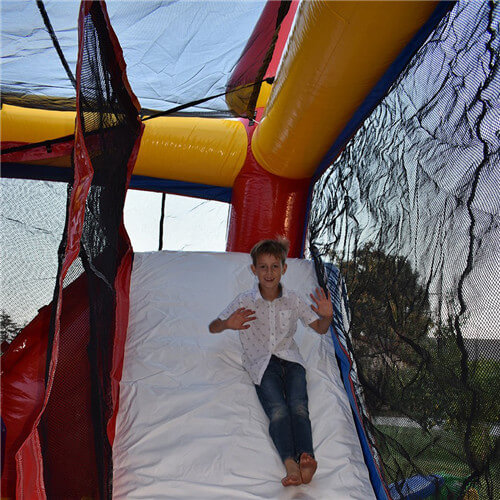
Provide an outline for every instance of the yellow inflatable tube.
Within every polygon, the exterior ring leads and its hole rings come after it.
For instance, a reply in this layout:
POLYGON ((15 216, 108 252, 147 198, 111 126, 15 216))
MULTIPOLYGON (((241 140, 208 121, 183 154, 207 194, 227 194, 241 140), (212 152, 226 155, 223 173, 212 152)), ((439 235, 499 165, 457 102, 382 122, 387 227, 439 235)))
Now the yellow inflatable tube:
POLYGON ((283 57, 278 75, 273 86, 265 114, 252 139, 252 150, 259 163, 271 173, 288 178, 306 178, 312 176, 319 163, 359 106, 396 57, 430 16, 438 2, 434 1, 330 1, 308 0, 301 2, 290 38, 287 51, 283 57))
MULTIPOLYGON (((435 9, 437 1, 349 1, 307 0, 300 3, 294 27, 262 120, 253 136, 252 150, 258 162, 269 172, 287 178, 298 179, 311 177, 321 160, 364 99, 392 62, 435 9)), ((147 121, 134 173, 140 175, 227 187, 231 187, 247 156, 247 136, 244 126, 237 120, 198 118, 165 117, 147 121)), ((74 113, 21 108, 4 105, 2 112, 2 141, 38 142, 74 133, 74 113)), ((259 105, 264 104, 270 88, 263 86, 259 105)))
POLYGON ((1 120, 1 141, 31 142, 40 142, 74 134, 75 122, 75 112, 67 111, 51 111, 7 105, 3 105, 0 112, 1 120))
MULTIPOLYGON (((246 130, 239 120, 183 117, 159 117, 145 123, 145 129, 133 174, 160 178, 227 187, 231 187, 246 158, 248 142, 246 130)), ((1 112, 2 129, 1 134, 1 141, 39 142, 74 134, 75 113, 35 109, 4 105, 1 112)))
POLYGON ((145 129, 133 174, 226 187, 231 187, 246 158, 248 142, 246 130, 239 120, 182 117, 159 117, 145 123, 145 129))

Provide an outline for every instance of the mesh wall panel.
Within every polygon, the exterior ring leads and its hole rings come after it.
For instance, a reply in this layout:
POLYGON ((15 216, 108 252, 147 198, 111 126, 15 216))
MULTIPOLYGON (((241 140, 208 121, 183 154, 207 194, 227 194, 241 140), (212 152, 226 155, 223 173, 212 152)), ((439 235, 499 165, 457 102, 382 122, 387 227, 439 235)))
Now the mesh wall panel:
POLYGON ((92 370, 91 359, 88 353, 88 346, 91 337, 87 275, 83 270, 81 259, 77 259, 70 268, 65 278, 60 321, 57 368, 51 390, 51 394, 39 427, 42 444, 46 492, 49 498, 101 498, 99 473, 103 467, 99 456, 103 446, 95 443, 96 423, 91 412, 94 397, 98 397, 92 385, 92 370), (72 287, 67 288, 72 281, 72 287))
POLYGON ((422 46, 387 95, 329 168, 323 174, 314 187, 308 238, 323 260, 338 264, 345 279, 349 296, 351 316, 346 342, 354 362, 359 406, 364 408, 364 426, 373 451, 396 498, 402 491, 404 479, 421 474, 440 474, 444 480, 443 491, 458 499, 473 487, 482 499, 500 497, 499 436, 498 417, 500 413, 497 391, 500 386, 500 227, 499 206, 500 176, 500 36, 500 4, 491 2, 459 2, 422 46))
POLYGON ((78 79, 79 103, 74 159, 75 165, 75 183, 70 194, 69 211, 66 230, 61 247, 61 267, 64 287, 79 274, 78 282, 84 284, 78 292, 79 301, 63 295, 59 333, 56 320, 54 333, 49 339, 49 350, 57 348, 57 364, 48 367, 48 374, 53 373, 50 397, 42 417, 40 428, 44 466, 45 487, 48 498, 110 498, 112 491, 112 458, 111 447, 113 432, 108 435, 108 425, 113 415, 113 363, 117 340, 124 327, 116 323, 117 311, 127 300, 127 277, 120 282, 117 277, 122 268, 125 277, 130 270, 130 259, 123 269, 124 256, 131 254, 130 244, 122 223, 122 214, 125 194, 138 147, 142 126, 138 117, 138 106, 130 91, 124 72, 125 68, 116 38, 110 27, 104 5, 97 1, 83 3, 80 16, 80 50, 78 79), (77 190, 83 190, 89 176, 93 178, 86 198, 83 228, 76 216, 79 204, 77 190), (79 257, 64 276, 64 268, 81 229, 79 257), (117 284, 124 288, 124 294, 116 293, 117 284))
POLYGON ((66 208, 67 185, 63 183, 47 182, 12 179, 0 179, 0 298, 2 319, 1 326, 1 341, 11 342, 22 327, 34 318, 40 308, 51 301, 54 291, 54 286, 57 273, 57 251, 64 228, 66 208))
POLYGON ((16 469, 15 454, 29 432, 34 418, 40 409, 44 387, 45 363, 45 354, 50 313, 50 309, 43 306, 50 302, 53 295, 58 268, 58 249, 64 228, 66 210, 67 184, 16 179, 0 179, 0 288, 2 349, 1 368, 2 464, 2 476, 1 489, 3 497, 14 497, 16 489, 16 469))

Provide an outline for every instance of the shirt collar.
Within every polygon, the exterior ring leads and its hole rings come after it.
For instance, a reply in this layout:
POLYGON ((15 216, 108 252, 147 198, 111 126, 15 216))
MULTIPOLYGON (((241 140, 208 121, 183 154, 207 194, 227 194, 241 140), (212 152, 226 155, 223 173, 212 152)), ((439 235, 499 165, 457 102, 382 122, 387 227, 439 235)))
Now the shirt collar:
MULTIPOLYGON (((262 296, 259 289, 258 282, 257 280, 252 290, 252 294, 253 300, 258 301, 266 302, 266 301, 262 296)), ((277 297, 275 300, 282 298, 288 297, 288 290, 281 281, 281 292, 282 290, 281 296, 277 297)))

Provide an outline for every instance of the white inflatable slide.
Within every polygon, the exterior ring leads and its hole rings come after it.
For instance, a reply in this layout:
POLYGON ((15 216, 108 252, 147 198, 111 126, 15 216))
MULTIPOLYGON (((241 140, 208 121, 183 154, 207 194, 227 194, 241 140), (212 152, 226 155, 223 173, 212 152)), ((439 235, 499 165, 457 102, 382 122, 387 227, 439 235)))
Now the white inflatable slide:
MULTIPOLYGON (((241 349, 237 332, 228 331, 214 335, 209 333, 208 325, 236 294, 254 285, 249 255, 235 253, 181 252, 135 253, 131 287, 130 320, 120 392, 120 407, 113 453, 115 499, 181 500, 334 499, 370 499, 374 496, 335 358, 330 334, 322 336, 299 324, 296 339, 306 363, 312 427, 318 470, 311 484, 285 488, 279 483, 285 472, 267 430, 267 418, 259 404, 254 387, 241 364, 241 349)), ((301 293, 306 300, 316 284, 313 266, 309 261, 290 259, 283 283, 301 293)))

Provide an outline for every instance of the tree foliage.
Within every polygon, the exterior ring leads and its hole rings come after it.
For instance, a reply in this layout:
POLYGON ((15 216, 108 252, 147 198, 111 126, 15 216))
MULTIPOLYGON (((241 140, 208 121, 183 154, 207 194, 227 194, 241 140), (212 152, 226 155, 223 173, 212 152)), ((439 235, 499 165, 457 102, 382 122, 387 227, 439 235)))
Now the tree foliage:
POLYGON ((14 339, 22 328, 22 326, 17 324, 5 310, 0 310, 0 343, 4 345, 5 341, 8 345, 14 339))
POLYGON ((341 271, 346 280, 352 314, 350 337, 363 385, 367 388, 366 395, 372 408, 376 411, 403 409, 399 401, 404 398, 406 412, 408 407, 408 398, 415 398, 414 389, 418 386, 420 391, 427 383, 419 377, 423 367, 430 361, 428 352, 429 334, 433 326, 427 289, 419 283, 419 277, 407 260, 397 256, 392 256, 374 248, 372 244, 368 244, 359 250, 355 258, 340 265, 341 271))
MULTIPOLYGON (((349 338, 368 409, 373 416, 385 415, 411 418, 429 438, 417 454, 426 452, 427 448, 432 449, 437 457, 441 452, 453 457, 458 450, 463 450, 467 467, 474 472, 471 481, 489 467, 489 461, 500 452, 499 440, 490 435, 490 429, 500 413, 500 404, 496 393, 500 383, 500 365, 497 361, 471 360, 456 331, 454 317, 445 318, 433 317, 429 300, 428 285, 423 283, 409 262, 402 257, 389 255, 368 244, 359 250, 352 260, 338 264, 346 281, 352 317, 349 338), (453 439, 448 441, 434 429, 440 429, 453 439)), ((385 439, 387 457, 399 456, 401 469, 406 462, 415 472, 414 455, 405 452, 401 444, 392 439, 385 439)))

